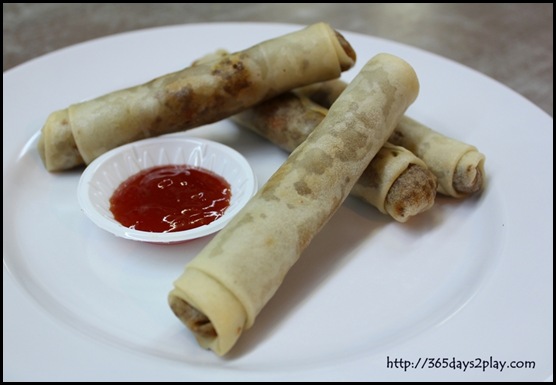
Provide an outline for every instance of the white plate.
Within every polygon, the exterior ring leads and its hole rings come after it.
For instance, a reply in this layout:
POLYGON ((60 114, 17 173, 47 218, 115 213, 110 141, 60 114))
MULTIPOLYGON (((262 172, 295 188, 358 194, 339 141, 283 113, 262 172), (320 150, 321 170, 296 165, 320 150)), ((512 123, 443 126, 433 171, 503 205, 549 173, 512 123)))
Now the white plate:
MULTIPOLYGON (((553 146, 552 119, 525 99, 491 79, 451 61, 411 47, 363 35, 345 33, 360 57, 356 68, 343 75, 349 81, 367 60, 380 51, 396 54, 412 63, 421 81, 421 94, 407 114, 445 133, 477 146, 487 157, 488 187, 482 196, 464 201, 441 199, 429 213, 404 224, 395 223, 359 201, 349 198, 302 256, 249 332, 245 333, 229 357, 222 359, 198 347, 191 335, 172 314, 166 303, 167 293, 185 265, 211 237, 173 246, 147 245, 114 237, 92 224, 78 208, 76 192, 80 171, 52 174, 45 171, 36 151, 37 133, 50 112, 71 103, 142 82, 180 68, 217 47, 235 51, 300 28, 292 25, 231 23, 176 26, 134 32, 88 42, 41 57, 4 73, 3 82, 3 372, 4 380, 294 380, 543 380, 553 374, 553 270, 552 266, 553 146), (425 358, 465 360, 535 361, 535 369, 392 369, 395 359, 425 362, 425 358)), ((286 157, 279 149, 226 121, 192 130, 190 134, 222 142, 242 152, 252 164, 261 186, 286 157)))

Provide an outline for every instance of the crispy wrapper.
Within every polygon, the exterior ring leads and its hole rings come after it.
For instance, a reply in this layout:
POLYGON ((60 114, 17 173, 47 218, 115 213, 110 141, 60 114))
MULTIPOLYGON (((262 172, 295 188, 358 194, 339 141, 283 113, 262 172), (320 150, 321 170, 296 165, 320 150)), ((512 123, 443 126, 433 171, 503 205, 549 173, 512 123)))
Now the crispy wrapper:
POLYGON ((178 318, 192 330, 201 346, 211 349, 218 355, 227 354, 244 331, 252 326, 257 315, 278 289, 288 271, 321 228, 325 225, 347 196, 357 180, 391 134, 397 121, 417 96, 419 85, 415 72, 409 64, 393 55, 379 54, 369 61, 331 108, 326 117, 301 145, 297 147, 279 169, 227 226, 216 235, 200 253, 186 267, 185 271, 174 283, 174 288, 169 295, 169 305, 178 318))
MULTIPOLYGON (((405 115, 400 121, 394 131, 393 135, 389 138, 389 142, 406 148, 424 161, 432 173, 437 177, 439 193, 457 198, 463 198, 478 192, 484 188, 485 180, 484 162, 486 158, 476 147, 446 136, 405 115)), ((334 79, 329 81, 321 82, 302 87, 296 91, 324 107, 330 106, 339 96, 346 87, 346 83, 338 79, 334 79)))
POLYGON ((95 99, 72 105, 64 110, 54 112, 43 126, 38 148, 46 168, 50 171, 62 170, 89 163, 100 155, 118 146, 145 138, 192 128, 223 119, 252 106, 261 101, 296 87, 339 77, 341 72, 352 67, 355 61, 355 53, 347 41, 327 24, 318 23, 299 31, 266 41, 240 52, 222 56, 211 61, 191 66, 180 71, 162 76, 144 84, 110 93, 95 99))
MULTIPOLYGON (((435 176, 428 169, 423 161, 405 148, 386 142, 367 167, 353 188, 351 194, 360 198, 400 222, 405 222, 411 217, 430 209, 434 203, 437 185, 435 176)), ((304 96, 294 91, 290 91, 233 116, 232 119, 239 124, 252 130, 287 151, 292 151, 305 140, 314 129, 325 117, 328 110, 304 96)))

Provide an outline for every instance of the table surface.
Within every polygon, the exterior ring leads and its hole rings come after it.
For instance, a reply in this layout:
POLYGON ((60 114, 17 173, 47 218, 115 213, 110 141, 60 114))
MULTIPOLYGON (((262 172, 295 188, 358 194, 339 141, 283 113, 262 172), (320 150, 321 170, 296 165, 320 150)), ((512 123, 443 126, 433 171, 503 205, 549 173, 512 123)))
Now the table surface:
POLYGON ((121 32, 166 25, 206 22, 245 21, 293 23, 305 25, 324 20, 337 29, 367 34, 415 46, 459 62, 501 82, 530 100, 552 116, 553 110, 553 3, 521 4, 312 4, 307 3, 295 4, 226 4, 222 3, 202 4, 125 4, 121 3, 103 4, 97 3, 73 4, 3 3, 3 71, 46 53, 84 41, 121 32))

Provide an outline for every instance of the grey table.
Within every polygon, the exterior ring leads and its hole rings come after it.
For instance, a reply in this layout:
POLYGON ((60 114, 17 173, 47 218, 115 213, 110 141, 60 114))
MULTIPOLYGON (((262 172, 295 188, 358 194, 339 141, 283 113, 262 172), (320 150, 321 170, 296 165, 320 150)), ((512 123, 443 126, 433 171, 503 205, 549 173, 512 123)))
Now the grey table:
POLYGON ((304 25, 319 21, 327 21, 337 29, 358 32, 404 43, 436 53, 464 64, 497 80, 523 95, 549 114, 553 115, 553 4, 351 4, 265 4, 225 3, 205 4, 125 4, 121 3, 103 4, 96 3, 78 4, 43 4, 3 3, 3 71, 7 70, 28 60, 63 47, 94 38, 137 29, 166 25, 218 21, 247 21, 296 23, 304 25))

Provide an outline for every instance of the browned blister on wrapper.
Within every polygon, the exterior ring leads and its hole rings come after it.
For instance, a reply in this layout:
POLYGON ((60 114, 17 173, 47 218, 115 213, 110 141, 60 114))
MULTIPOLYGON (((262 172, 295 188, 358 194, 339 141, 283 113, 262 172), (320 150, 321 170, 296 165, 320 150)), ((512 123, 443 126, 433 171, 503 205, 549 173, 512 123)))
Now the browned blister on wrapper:
POLYGON ((278 289, 287 273, 313 238, 337 210, 367 166, 389 137, 399 119, 418 94, 418 80, 412 67, 404 61, 392 55, 380 54, 369 61, 331 108, 326 117, 300 146, 296 148, 282 166, 224 229, 220 231, 186 267, 185 271, 174 283, 174 288, 169 295, 169 303, 176 316, 192 329, 200 345, 222 356, 230 350, 244 331, 252 326, 257 315, 278 289), (192 313, 197 323, 191 321, 192 313))
POLYGON ((296 32, 263 42, 248 49, 189 67, 177 72, 165 75, 144 84, 110 93, 95 99, 72 105, 63 110, 54 112, 42 128, 38 149, 48 171, 62 170, 89 163, 100 155, 118 146, 145 138, 188 129, 221 120, 269 98, 296 87, 339 77, 341 72, 352 67, 355 61, 355 53, 347 41, 327 24, 318 23, 296 32))

